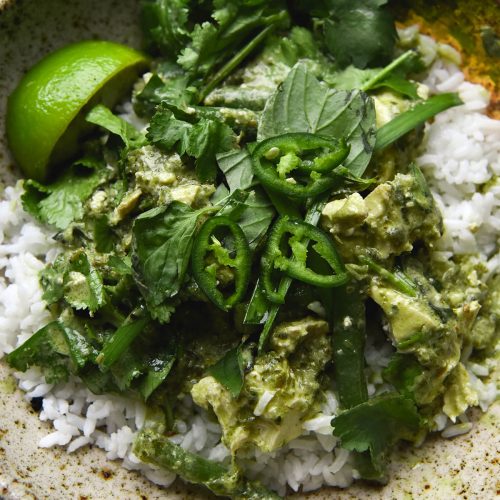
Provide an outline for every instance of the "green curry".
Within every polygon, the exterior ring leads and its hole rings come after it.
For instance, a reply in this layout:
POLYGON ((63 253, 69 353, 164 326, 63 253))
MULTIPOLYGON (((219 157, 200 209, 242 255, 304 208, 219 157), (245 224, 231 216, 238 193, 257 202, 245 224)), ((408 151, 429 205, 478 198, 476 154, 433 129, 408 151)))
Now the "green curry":
POLYGON ((398 46, 396 29, 385 2, 314 2, 310 10, 300 2, 212 2, 205 2, 195 17, 196 2, 144 1, 147 41, 157 60, 136 86, 132 97, 134 111, 148 126, 141 132, 100 104, 89 112, 86 119, 99 129, 86 143, 82 155, 49 185, 25 180, 24 209, 55 228, 62 252, 41 274, 44 298, 55 319, 7 357, 17 371, 40 365, 49 384, 77 375, 94 393, 120 393, 147 403, 150 418, 134 442, 136 456, 174 471, 188 481, 204 484, 216 493, 237 498, 272 498, 276 495, 242 476, 238 456, 252 448, 272 453, 303 433, 303 423, 319 414, 325 390, 335 388, 342 411, 332 422, 332 432, 354 455, 362 478, 386 482, 385 460, 392 445, 400 439, 416 441, 436 426, 432 418, 441 411, 453 420, 478 400, 460 356, 468 348, 479 362, 491 355, 498 334, 499 276, 488 279, 484 265, 476 255, 438 262, 433 251, 444 229, 441 216, 423 175, 413 163, 427 118, 461 102, 456 95, 429 96, 426 88, 415 81, 425 68, 425 54, 419 53, 418 38, 398 46), (185 393, 217 421, 232 458, 229 468, 189 453, 167 439, 175 430, 175 413, 185 393), (392 357, 383 374, 388 392, 368 397, 364 351, 367 336, 380 336, 392 345, 392 357), (389 422, 382 434, 377 427, 379 421, 389 422))

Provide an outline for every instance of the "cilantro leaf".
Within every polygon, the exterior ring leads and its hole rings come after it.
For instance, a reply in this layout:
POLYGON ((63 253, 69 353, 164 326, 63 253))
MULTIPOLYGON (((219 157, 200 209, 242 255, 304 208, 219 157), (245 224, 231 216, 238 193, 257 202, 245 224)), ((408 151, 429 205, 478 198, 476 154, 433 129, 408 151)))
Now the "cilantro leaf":
POLYGON ((192 128, 192 124, 185 121, 179 120, 174 116, 174 114, 166 103, 162 102, 158 107, 154 115, 151 120, 147 133, 147 138, 150 142, 167 151, 171 150, 176 145, 179 154, 184 154, 187 148, 188 138, 192 128))
POLYGON ((93 124, 101 126, 113 134, 117 135, 121 138, 127 149, 139 148, 146 143, 144 134, 139 131, 132 125, 123 119, 113 114, 106 106, 100 104, 91 109, 91 110, 86 116, 86 121, 93 124))
POLYGON ((185 70, 197 77, 203 77, 210 72, 237 51, 245 41, 249 39, 258 29, 275 24, 282 26, 288 26, 288 16, 282 2, 261 2, 248 5, 243 1, 237 2, 214 2, 215 10, 203 22, 196 24, 190 35, 190 42, 181 52, 177 61, 185 70))
POLYGON ((133 228, 134 243, 133 258, 137 285, 148 302, 155 306, 159 306, 165 299, 176 296, 184 280, 189 261, 197 224, 198 217, 209 209, 194 210, 184 203, 174 201, 167 207, 160 207, 147 211, 136 218, 133 228))
POLYGON ((290 132, 309 132, 338 138, 343 137, 348 141, 351 147, 350 153, 344 164, 355 176, 361 176, 369 163, 375 142, 375 113, 373 101, 366 93, 357 90, 351 91, 336 90, 317 80, 304 64, 298 63, 290 72, 282 85, 268 101, 262 115, 259 128, 259 140, 290 132))
POLYGON ((324 29, 325 45, 334 57, 339 66, 344 67, 352 64, 360 68, 379 66, 383 65, 390 61, 393 55, 397 34, 394 20, 390 12, 386 7, 387 0, 330 0, 332 10, 330 15, 324 22, 324 29))
POLYGON ((415 357, 409 354, 403 354, 397 353, 392 356, 387 367, 383 370, 382 374, 384 379, 395 387, 401 394, 410 399, 414 399, 414 391, 417 383, 417 379, 423 374, 424 370, 415 357))
POLYGON ((189 78, 185 74, 183 70, 176 65, 172 65, 173 69, 171 68, 165 73, 160 74, 155 73, 152 75, 142 90, 133 96, 133 103, 135 112, 140 116, 151 117, 154 113, 156 108, 162 101, 166 101, 178 107, 184 107, 190 103, 193 97, 194 89, 188 88, 189 78))
POLYGON ((202 117, 194 124, 176 118, 169 106, 166 102, 162 102, 158 107, 148 130, 147 137, 150 142, 168 151, 175 147, 180 155, 187 154, 195 158, 197 176, 201 182, 211 182, 215 179, 217 171, 216 154, 227 151, 234 147, 236 138, 231 128, 223 122, 207 117, 202 117))
POLYGON ((56 259, 54 263, 50 264, 43 268, 40 274, 40 280, 43 290, 42 299, 49 305, 57 302, 64 297, 63 280, 64 268, 61 269, 61 262, 65 259, 60 254, 56 259))
POLYGON ((387 393, 373 398, 348 410, 343 412, 332 420, 333 431, 334 435, 340 438, 342 447, 352 451, 362 452, 369 451, 374 468, 380 472, 384 470, 384 461, 390 448, 400 439, 412 440, 420 429, 421 424, 419 415, 413 401, 395 393, 387 393))
POLYGON ((169 323, 178 303, 179 302, 171 299, 166 299, 160 304, 155 304, 151 302, 150 298, 146 297, 146 302, 148 310, 152 318, 160 323, 164 324, 169 323))
POLYGON ((236 140, 232 129, 224 123, 209 119, 202 118, 198 123, 193 126, 189 135, 186 151, 189 155, 196 158, 196 171, 198 178, 201 182, 214 182, 217 172, 216 154, 220 152, 224 152, 231 149, 234 145, 236 140))
POLYGON ((61 230, 65 229, 73 222, 81 220, 84 214, 84 204, 96 188, 105 181, 108 175, 103 164, 96 168, 92 162, 81 161, 76 163, 65 172, 61 177, 50 184, 45 185, 30 179, 24 182, 24 192, 22 196, 23 208, 42 222, 50 224, 61 230))
POLYGON ((269 3, 262 0, 252 1, 240 0, 233 2, 225 2, 218 0, 195 5, 186 0, 148 0, 143 3, 142 19, 147 41, 151 48, 157 49, 171 62, 175 61, 189 74, 189 83, 199 85, 207 82, 210 74, 220 68, 246 44, 251 44, 253 38, 257 32, 270 26, 288 27, 289 18, 283 1, 269 3))
POLYGON ((186 43, 188 35, 187 26, 190 0, 145 0, 142 4, 141 18, 143 30, 150 49, 156 49, 166 53, 179 51, 186 43))

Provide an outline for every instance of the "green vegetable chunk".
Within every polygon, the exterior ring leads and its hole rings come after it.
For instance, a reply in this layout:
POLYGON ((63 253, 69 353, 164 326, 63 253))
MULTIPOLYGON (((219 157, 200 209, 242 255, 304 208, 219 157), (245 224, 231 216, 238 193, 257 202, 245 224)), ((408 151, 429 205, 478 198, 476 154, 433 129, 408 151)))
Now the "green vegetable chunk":
POLYGON ((133 452, 140 460, 157 465, 177 474, 188 482, 204 485, 217 495, 228 496, 234 499, 249 500, 280 500, 280 496, 266 489, 259 483, 244 479, 238 469, 234 467, 230 469, 185 450, 172 442, 166 437, 150 429, 146 429, 139 432, 133 444, 133 452))
POLYGON ((368 398, 365 370, 364 349, 366 335, 365 326, 365 303, 357 284, 350 284, 345 286, 334 289, 332 293, 332 299, 333 319, 332 323, 333 365, 340 402, 343 408, 348 409, 365 402, 368 398))

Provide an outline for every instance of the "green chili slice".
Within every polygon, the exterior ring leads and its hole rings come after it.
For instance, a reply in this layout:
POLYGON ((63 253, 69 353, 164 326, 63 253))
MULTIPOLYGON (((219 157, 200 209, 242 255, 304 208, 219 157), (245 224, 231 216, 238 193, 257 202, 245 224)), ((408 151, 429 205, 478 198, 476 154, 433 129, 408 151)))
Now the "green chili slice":
POLYGON ((340 180, 331 172, 346 159, 350 151, 350 147, 343 138, 339 140, 308 133, 289 133, 267 139, 258 144, 252 152, 252 164, 255 175, 265 187, 293 198, 302 199, 314 197, 334 187, 340 180), (294 172, 295 177, 290 176, 294 172))
POLYGON ((251 254, 248 242, 242 230, 237 223, 225 216, 217 216, 209 219, 203 224, 194 242, 192 254, 192 274, 198 285, 212 302, 221 309, 226 311, 243 299, 249 283, 251 266, 251 254), (227 298, 218 287, 217 270, 221 265, 234 270, 234 292, 227 298), (226 248, 215 236, 215 232, 227 229, 232 236, 231 248, 226 248))
POLYGON ((291 278, 319 287, 329 288, 345 284, 348 280, 348 276, 344 266, 329 236, 320 229, 299 219, 283 216, 278 219, 273 228, 269 237, 266 249, 262 257, 262 283, 269 301, 276 303, 283 303, 286 293, 280 284, 277 290, 272 281, 272 274, 274 270, 278 270, 291 278), (332 274, 321 274, 312 270, 307 264, 309 242, 313 243, 311 248, 330 266, 332 274), (287 235, 291 235, 287 241, 283 241, 287 235), (288 247, 284 253, 283 249, 284 246, 288 247))

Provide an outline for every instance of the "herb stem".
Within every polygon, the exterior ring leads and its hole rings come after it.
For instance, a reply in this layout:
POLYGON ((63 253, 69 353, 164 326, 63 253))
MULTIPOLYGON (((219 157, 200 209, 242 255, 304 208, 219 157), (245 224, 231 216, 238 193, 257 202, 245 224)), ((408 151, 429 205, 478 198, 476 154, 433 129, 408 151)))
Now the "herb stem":
POLYGON ((417 286, 405 275, 399 271, 393 273, 384 268, 365 255, 358 258, 361 263, 366 265, 376 273, 394 286, 401 292, 411 297, 417 297, 417 286))
POLYGON ((373 85, 377 84, 382 80, 395 69, 402 64, 407 60, 415 54, 412 50, 408 50, 397 58, 384 68, 366 83, 362 86, 361 90, 366 91, 371 89, 373 85))
POLYGON ((135 339, 144 329, 149 322, 148 318, 144 318, 125 324, 118 328, 109 341, 96 358, 97 363, 104 368, 108 368, 114 364, 122 355, 135 339))
POLYGON ((247 57, 255 50, 274 28, 274 26, 270 25, 263 29, 255 38, 236 54, 212 77, 204 88, 200 92, 198 96, 198 101, 203 102, 204 100, 216 86, 234 71, 243 61, 247 57))

